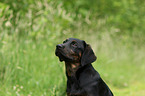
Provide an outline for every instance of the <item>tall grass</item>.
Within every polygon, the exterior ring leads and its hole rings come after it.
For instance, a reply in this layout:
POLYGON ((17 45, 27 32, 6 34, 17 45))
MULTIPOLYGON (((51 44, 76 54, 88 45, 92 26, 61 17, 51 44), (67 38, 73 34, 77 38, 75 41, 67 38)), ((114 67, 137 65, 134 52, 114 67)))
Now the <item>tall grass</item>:
MULTIPOLYGON (((1 42, 0 54, 1 58, 0 63, 1 67, 0 68, 0 84, 1 86, 0 91, 0 95, 5 96, 14 95, 18 96, 20 95, 39 96, 43 95, 44 96, 64 96, 66 87, 66 81, 64 64, 59 62, 58 58, 54 55, 55 50, 55 46, 57 43, 61 43, 62 40, 52 43, 52 45, 49 45, 49 39, 45 40, 35 41, 27 39, 28 40, 23 39, 19 41, 6 41, 1 42)), ((113 91, 116 96, 134 96, 142 94, 142 96, 145 94, 143 90, 145 89, 144 76, 145 62, 143 58, 145 49, 142 47, 138 48, 129 42, 125 45, 123 41, 117 42, 113 41, 109 35, 109 33, 105 33, 101 36, 105 39, 98 40, 95 36, 96 32, 95 35, 87 36, 80 39, 83 39, 90 44, 91 44, 98 58, 96 62, 93 63, 93 65, 98 72, 100 73, 102 77, 105 81, 110 87, 113 91)))
POLYGON ((38 96, 43 94, 49 96, 55 93, 56 94, 61 94, 64 92, 60 93, 56 92, 56 90, 61 89, 61 90, 65 88, 66 87, 61 85, 61 84, 65 85, 64 82, 65 82, 65 78, 63 72, 63 66, 59 65, 54 55, 54 49, 45 42, 46 43, 40 42, 42 43, 37 43, 30 41, 20 41, 19 43, 17 42, 8 42, 5 44, 3 46, 1 54, 2 54, 1 59, 2 57, 1 64, 1 69, 0 67, 1 73, 1 86, 2 86, 0 90, 1 95, 5 96, 10 95, 25 95, 27 96, 28 94, 32 95, 36 95, 38 96))

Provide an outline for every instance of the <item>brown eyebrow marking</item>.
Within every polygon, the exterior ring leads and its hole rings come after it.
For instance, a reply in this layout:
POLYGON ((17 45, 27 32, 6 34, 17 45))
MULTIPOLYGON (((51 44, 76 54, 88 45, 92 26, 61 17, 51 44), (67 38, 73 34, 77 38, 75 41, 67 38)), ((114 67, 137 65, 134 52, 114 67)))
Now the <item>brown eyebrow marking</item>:
POLYGON ((82 54, 81 53, 80 51, 79 54, 80 58, 82 54))
POLYGON ((76 43, 76 40, 72 40, 72 42, 75 41, 76 43))
POLYGON ((74 52, 71 48, 70 52, 71 50, 71 53, 75 53, 74 52))

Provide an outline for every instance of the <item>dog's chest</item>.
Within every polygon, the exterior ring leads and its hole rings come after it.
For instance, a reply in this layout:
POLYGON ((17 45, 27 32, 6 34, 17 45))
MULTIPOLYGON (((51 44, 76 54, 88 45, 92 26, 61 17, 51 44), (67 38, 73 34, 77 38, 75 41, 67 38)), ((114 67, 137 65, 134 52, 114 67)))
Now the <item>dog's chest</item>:
POLYGON ((77 95, 76 94, 80 95, 78 94, 85 94, 85 93, 84 89, 80 86, 79 80, 77 80, 75 76, 72 76, 68 78, 67 85, 67 93, 73 94, 77 95))
POLYGON ((65 63, 67 75, 70 76, 72 76, 76 74, 76 72, 78 69, 80 65, 80 63, 65 63))

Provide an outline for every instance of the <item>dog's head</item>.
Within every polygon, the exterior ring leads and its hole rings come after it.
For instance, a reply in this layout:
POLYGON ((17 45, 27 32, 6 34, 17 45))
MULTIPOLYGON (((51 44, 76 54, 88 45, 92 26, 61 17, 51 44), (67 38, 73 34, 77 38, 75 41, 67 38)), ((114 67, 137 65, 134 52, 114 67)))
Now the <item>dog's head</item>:
POLYGON ((59 44, 56 46, 56 50, 55 52, 56 56, 58 56, 60 61, 70 62, 74 62, 75 64, 75 62, 79 63, 77 62, 81 63, 81 66, 83 66, 87 64, 89 64, 95 61, 96 59, 96 57, 92 49, 85 41, 74 38, 68 38, 70 39, 65 39, 67 40, 63 41, 63 44, 59 44))

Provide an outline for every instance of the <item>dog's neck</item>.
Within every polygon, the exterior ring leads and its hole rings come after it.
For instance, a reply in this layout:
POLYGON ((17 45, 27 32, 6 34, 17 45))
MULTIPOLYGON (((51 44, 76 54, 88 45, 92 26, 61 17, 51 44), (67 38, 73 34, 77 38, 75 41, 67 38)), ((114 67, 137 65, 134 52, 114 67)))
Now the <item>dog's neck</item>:
POLYGON ((76 63, 75 61, 75 63, 65 62, 66 71, 68 76, 71 76, 75 75, 76 71, 79 69, 80 63, 81 62, 76 63))

